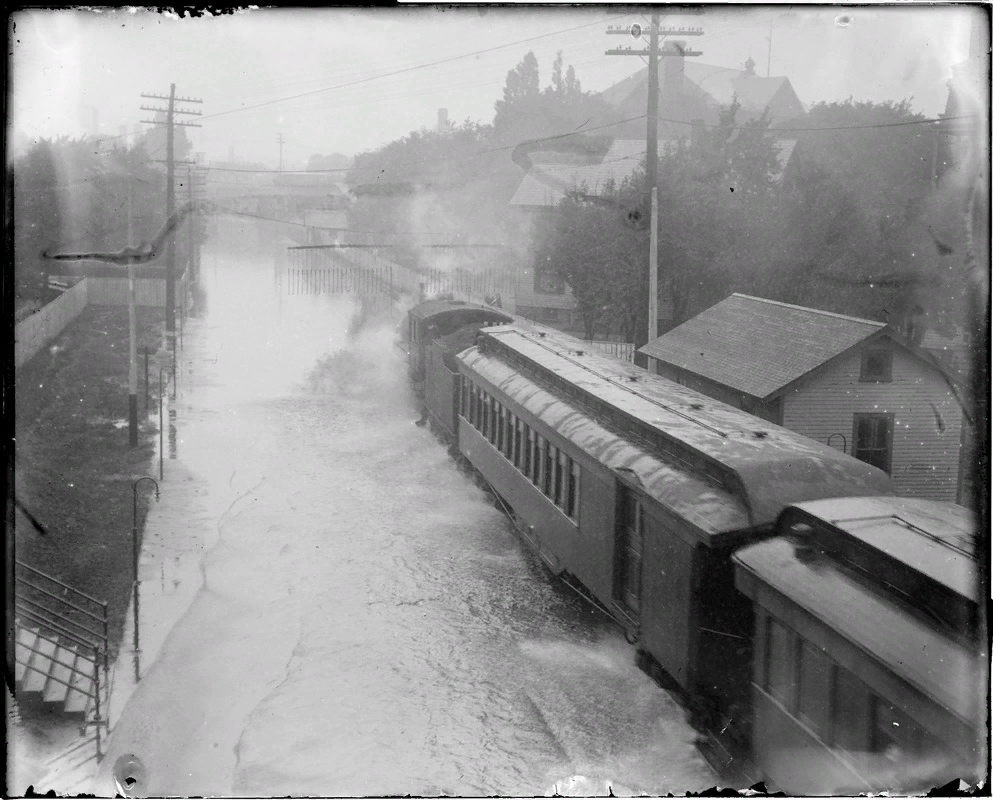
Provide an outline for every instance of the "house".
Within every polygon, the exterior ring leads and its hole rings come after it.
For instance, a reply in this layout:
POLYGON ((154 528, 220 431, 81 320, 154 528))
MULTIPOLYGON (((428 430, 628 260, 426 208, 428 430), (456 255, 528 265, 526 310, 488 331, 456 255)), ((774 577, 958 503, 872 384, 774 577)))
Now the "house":
POLYGON ((886 324, 736 293, 641 348, 659 374, 811 438, 843 450, 890 473, 901 495, 945 501, 957 501, 961 494, 960 442, 963 426, 962 392, 931 354, 907 342, 886 324))
MULTIPOLYGON (((575 153, 543 152, 530 155, 531 165, 509 202, 510 208, 518 213, 527 239, 534 242, 534 229, 540 219, 554 212, 560 201, 569 193, 581 190, 594 196, 610 183, 619 184, 636 169, 644 155, 644 141, 639 155, 619 155, 612 146, 602 157, 594 158, 575 153)), ((541 270, 540 264, 528 263, 518 271, 515 289, 516 314, 570 330, 579 329, 581 324, 574 310, 575 300, 569 287, 556 275, 541 270)))
MULTIPOLYGON (((784 76, 762 77, 755 73, 753 60, 749 59, 742 69, 705 64, 679 54, 678 43, 673 43, 667 52, 673 53, 663 58, 660 72, 659 137, 673 139, 684 138, 690 135, 694 121, 712 126, 719 121, 720 112, 736 98, 740 106, 736 120, 736 125, 768 113, 774 125, 802 118, 805 111, 788 78, 784 76)), ((648 84, 648 67, 602 91, 601 97, 615 108, 617 119, 632 119, 611 130, 619 138, 634 138, 644 135, 644 120, 632 117, 643 117, 647 106, 648 84)))
MULTIPOLYGON (((737 123, 768 113, 775 122, 800 118, 805 112, 787 77, 759 77, 750 58, 743 69, 702 64, 684 57, 675 43, 666 45, 668 55, 660 61, 660 92, 659 153, 681 138, 691 138, 695 124, 715 125, 721 111, 736 99, 740 105, 737 123)), ((607 125, 614 139, 602 159, 593 161, 569 154, 545 153, 534 155, 531 165, 509 203, 528 219, 531 229, 535 220, 553 210, 567 193, 581 189, 594 196, 610 182, 619 184, 643 165, 646 151, 645 110, 647 106, 648 74, 647 67, 600 94, 612 108, 610 115, 589 121, 592 127, 607 125)), ((571 290, 554 276, 543 274, 538 264, 520 271, 516 293, 519 313, 561 327, 578 327, 571 290)), ((784 176, 797 140, 785 138, 775 141, 780 167, 780 178, 784 176)), ((671 300, 662 286, 659 320, 671 319, 671 300)))

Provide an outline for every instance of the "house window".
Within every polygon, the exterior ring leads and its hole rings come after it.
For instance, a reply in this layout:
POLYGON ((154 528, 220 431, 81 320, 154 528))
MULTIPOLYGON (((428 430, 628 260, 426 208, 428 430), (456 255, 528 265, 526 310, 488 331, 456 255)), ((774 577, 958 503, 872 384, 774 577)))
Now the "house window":
POLYGON ((862 359, 860 377, 860 382, 892 382, 892 363, 893 355, 892 350, 884 348, 867 348, 862 351, 862 359))
POLYGON ((535 263, 534 276, 534 287, 536 293, 553 294, 563 295, 565 291, 565 285, 563 280, 545 263, 538 258, 535 263))
POLYGON ((890 474, 891 468, 893 414, 854 414, 853 450, 852 454, 858 459, 877 467, 890 474))

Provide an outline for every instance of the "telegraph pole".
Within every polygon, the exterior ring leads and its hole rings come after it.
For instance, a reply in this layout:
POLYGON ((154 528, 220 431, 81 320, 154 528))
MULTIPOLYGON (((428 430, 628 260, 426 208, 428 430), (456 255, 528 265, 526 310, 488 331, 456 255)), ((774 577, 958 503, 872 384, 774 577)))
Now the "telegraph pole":
MULTIPOLYGON (((129 329, 129 443, 131 447, 137 447, 138 441, 137 386, 137 343, 135 275, 134 264, 128 263, 129 329)), ((133 232, 132 228, 133 208, 133 150, 128 155, 127 190, 127 238, 128 246, 133 246, 133 232)))
POLYGON ((278 133, 278 140, 280 156, 279 165, 279 172, 283 171, 283 147, 284 141, 282 133, 278 133))
MULTIPOLYGON (((141 106, 142 110, 165 113, 167 132, 167 159, 166 219, 171 218, 174 212, 175 198, 174 128, 178 126, 191 127, 202 127, 198 124, 175 121, 175 114, 200 115, 200 111, 192 111, 175 108, 176 102, 191 103, 202 103, 202 100, 193 98, 177 98, 175 94, 175 84, 171 84, 169 96, 165 96, 143 93, 141 97, 168 101, 168 108, 141 106)), ((175 236, 170 234, 167 242, 166 283, 166 337, 170 348, 175 354, 175 236)), ((160 120, 142 120, 153 125, 162 125, 160 120)))
MULTIPOLYGON (((649 36, 649 46, 647 50, 635 50, 630 47, 607 50, 606 55, 649 56, 646 146, 646 204, 650 210, 650 227, 648 268, 649 276, 649 301, 647 335, 646 341, 639 343, 640 336, 636 336, 635 348, 658 337, 658 261, 657 252, 658 230, 658 206, 657 189, 659 92, 658 69, 660 57, 670 56, 698 56, 702 52, 687 50, 683 42, 675 42, 672 46, 659 50, 659 38, 673 35, 686 36, 698 36, 704 34, 701 28, 679 29, 660 29, 660 13, 656 12, 652 14, 649 36)), ((609 27, 606 32, 615 35, 629 35, 636 39, 641 39, 643 30, 640 24, 636 23, 628 28, 620 27, 609 27)))

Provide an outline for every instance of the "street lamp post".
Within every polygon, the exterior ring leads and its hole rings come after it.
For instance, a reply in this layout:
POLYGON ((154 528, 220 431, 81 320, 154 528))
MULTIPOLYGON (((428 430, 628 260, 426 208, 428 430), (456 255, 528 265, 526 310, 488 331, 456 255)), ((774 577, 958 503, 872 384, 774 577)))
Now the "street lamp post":
POLYGON ((133 517, 132 538, 133 560, 133 605, 134 627, 134 660, 135 678, 136 684, 140 679, 139 622, 139 556, 138 533, 138 486, 143 480, 151 481, 155 488, 155 498, 157 503, 159 499, 159 487, 155 479, 148 476, 142 476, 133 482, 133 517))
POLYGON ((175 372, 174 367, 166 365, 159 368, 159 413, 160 447, 160 480, 163 480, 163 455, 164 451, 163 438, 163 403, 162 399, 163 391, 163 372, 169 370, 175 377, 175 372))

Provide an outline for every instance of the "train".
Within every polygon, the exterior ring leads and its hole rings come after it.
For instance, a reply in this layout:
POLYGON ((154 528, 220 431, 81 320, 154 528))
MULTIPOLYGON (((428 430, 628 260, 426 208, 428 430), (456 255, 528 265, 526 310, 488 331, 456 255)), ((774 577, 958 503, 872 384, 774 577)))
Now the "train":
MULTIPOLYGON (((481 304, 442 299, 424 302, 409 310, 405 347, 413 388, 423 405, 423 418, 490 492, 549 571, 613 619, 636 648, 638 665, 685 704, 702 752, 727 782, 747 786, 763 780, 784 791, 811 790, 781 753, 801 750, 811 758, 807 774, 823 776, 818 788, 880 787, 898 772, 892 749, 869 736, 861 753, 888 752, 889 773, 870 757, 860 762, 841 744, 811 731, 797 677, 789 705, 768 683, 773 670, 800 670, 799 661, 782 662, 781 645, 799 649, 805 640, 824 662, 843 665, 864 680, 861 667, 839 655, 855 645, 852 631, 804 638, 819 625, 831 627, 827 606, 807 609, 816 583, 826 604, 836 601, 851 614, 865 596, 895 619, 925 614, 886 590, 901 574, 904 587, 927 586, 947 602, 950 589, 926 572, 928 563, 909 542, 951 539, 952 515, 939 504, 897 498, 889 476, 875 467, 628 363, 590 350, 589 343, 481 304), (838 534, 844 509, 865 510, 870 503, 878 513, 914 518, 904 539, 838 534), (864 595, 834 596, 826 565, 837 553, 857 553, 863 568, 852 581, 870 584, 883 574, 884 587, 863 587, 864 595), (777 584, 789 571, 781 565, 803 525, 811 529, 802 547, 825 554, 817 565, 801 556, 796 586, 777 584), (881 573, 868 566, 876 562, 898 565, 881 573), (780 628, 791 632, 790 645, 782 645, 780 628)), ((909 693, 919 701, 913 708, 888 684, 874 684, 879 714, 898 707, 951 752, 959 752, 977 723, 961 705, 939 695, 940 678, 932 674, 909 693), (939 705, 961 724, 937 724, 939 705)), ((965 676, 983 671, 975 632, 964 640, 947 619, 929 641, 956 641, 916 662, 920 669, 940 667, 934 659, 954 653, 965 676)), ((881 641, 860 642, 892 683, 905 685, 914 668, 883 655, 884 622, 867 616, 862 621, 881 641)), ((832 721, 844 712, 833 708, 836 693, 810 690, 832 721)), ((956 565, 957 590, 976 560, 965 557, 956 565)), ((956 594, 951 606, 979 603, 974 589, 971 601, 956 594)), ((839 575, 856 569, 841 556, 839 575)))

